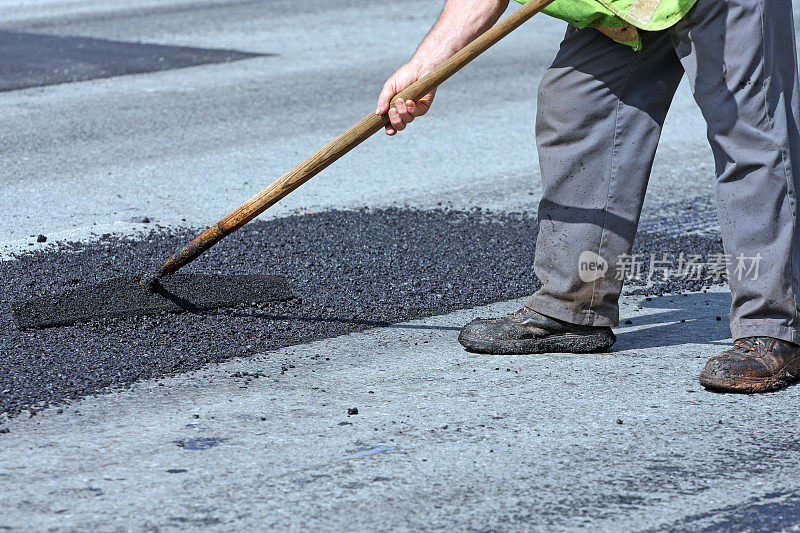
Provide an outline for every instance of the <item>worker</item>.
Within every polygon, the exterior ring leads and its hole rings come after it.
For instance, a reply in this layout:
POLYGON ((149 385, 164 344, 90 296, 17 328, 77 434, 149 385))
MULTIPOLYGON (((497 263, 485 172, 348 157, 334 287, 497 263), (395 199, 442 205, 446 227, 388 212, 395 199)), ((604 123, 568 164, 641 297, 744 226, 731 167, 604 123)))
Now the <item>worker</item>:
MULTIPOLYGON (((459 340, 468 351, 491 354, 582 353, 608 350, 616 340, 611 327, 619 325, 619 301, 623 280, 617 273, 631 250, 656 149, 667 111, 684 72, 705 120, 716 167, 716 199, 725 257, 758 260, 757 276, 749 269, 727 276, 733 298, 729 322, 734 345, 709 359, 699 378, 704 387, 718 391, 757 392, 779 389, 800 377, 800 235, 798 205, 800 182, 800 98, 791 0, 556 0, 544 11, 569 23, 558 53, 541 81, 538 94, 536 133, 543 187, 539 210, 539 229, 533 268, 542 285, 517 312, 500 318, 472 320, 460 333, 459 340)), ((495 23, 508 6, 508 0, 447 0, 438 20, 410 59, 387 80, 378 99, 377 114, 389 113, 388 135, 395 135, 431 108, 435 90, 416 101, 391 101, 394 95, 435 68, 495 23)))

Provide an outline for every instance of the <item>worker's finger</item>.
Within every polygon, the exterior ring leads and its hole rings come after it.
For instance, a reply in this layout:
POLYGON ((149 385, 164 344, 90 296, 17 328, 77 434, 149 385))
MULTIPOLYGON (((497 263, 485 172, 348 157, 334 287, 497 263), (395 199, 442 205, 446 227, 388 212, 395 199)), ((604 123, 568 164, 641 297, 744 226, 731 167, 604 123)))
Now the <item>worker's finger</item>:
POLYGON ((388 114, 390 121, 392 127, 397 131, 401 131, 405 128, 405 124, 398 114, 397 110, 394 107, 389 110, 388 114))
POLYGON ((415 104, 415 116, 422 116, 427 113, 431 106, 436 91, 434 91, 424 96, 419 100, 415 104))
POLYGON ((390 125, 386 125, 388 126, 385 126, 385 131, 387 135, 392 136, 396 134, 396 130, 390 125))
POLYGON ((389 108, 392 99, 396 93, 395 84, 393 78, 386 81, 379 96, 376 114, 383 114, 387 112, 389 108))
POLYGON ((402 98, 398 98, 395 102, 395 107, 402 121, 407 124, 413 121, 414 117, 408 110, 405 102, 402 98))

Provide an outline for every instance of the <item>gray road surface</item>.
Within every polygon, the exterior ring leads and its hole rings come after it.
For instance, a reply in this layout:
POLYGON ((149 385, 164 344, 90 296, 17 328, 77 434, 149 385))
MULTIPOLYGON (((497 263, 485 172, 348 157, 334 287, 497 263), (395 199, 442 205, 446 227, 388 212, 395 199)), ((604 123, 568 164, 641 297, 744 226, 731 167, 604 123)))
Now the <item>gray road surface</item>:
POLYGON ((317 342, 211 367, 188 375, 143 383, 126 392, 81 401, 58 413, 52 409, 29 420, 12 420, 0 454, 0 474, 5 502, 0 525, 35 530, 136 530, 167 531, 205 526, 213 530, 434 531, 541 531, 590 529, 604 531, 775 531, 799 524, 797 411, 789 408, 798 399, 800 388, 763 396, 705 394, 695 380, 707 353, 726 344, 727 326, 707 316, 710 309, 721 313, 730 302, 726 293, 713 293, 639 300, 627 296, 623 313, 633 324, 620 328, 617 349, 611 354, 508 357, 466 355, 453 341, 459 327, 470 318, 512 311, 517 301, 317 342))
MULTIPOLYGON (((724 319, 729 297, 716 292, 642 301, 627 296, 619 343, 613 353, 587 356, 488 357, 467 355, 454 341, 458 327, 471 317, 511 311, 516 301, 293 347, 162 379, 6 422, 0 438, 0 529, 35 530, 319 529, 324 530, 652 530, 769 531, 799 527, 797 388, 755 398, 704 393, 695 379, 705 358, 723 348, 729 336, 724 319)), ((143 216, 163 225, 202 226, 211 223, 372 109, 380 84, 409 54, 436 15, 441 3, 406 0, 395 2, 228 1, 124 0, 0 0, 0 30, 271 54, 246 60, 0 93, 0 209, 0 245, 6 252, 30 248, 31 236, 46 233, 49 246, 60 239, 90 239, 102 232, 136 233, 143 216)), ((539 16, 441 88, 433 113, 396 138, 375 137, 265 215, 365 206, 482 207, 508 212, 535 209, 540 189, 532 129, 537 83, 555 51, 565 24, 539 16)), ((664 203, 711 194, 713 168, 701 118, 684 84, 668 118, 646 208, 657 218, 664 203)))
MULTIPOLYGON (((403 1, 386 4, 361 0, 330 3, 299 1, 154 2, 154 9, 113 8, 115 3, 49 1, 26 10, 14 2, 0 13, 0 29, 275 54, 238 62, 0 93, 0 154, 5 162, 0 169, 3 244, 25 245, 30 235, 42 233, 77 239, 108 230, 132 231, 131 221, 146 216, 159 223, 203 226, 212 223, 371 110, 384 79, 407 58, 438 12, 439 2, 403 1)), ((340 207, 400 205, 431 207, 441 202, 458 207, 481 206, 501 210, 535 209, 540 187, 533 133, 536 87, 554 54, 565 24, 538 16, 441 88, 433 113, 393 140, 379 134, 266 214, 273 217, 296 211, 340 207)), ((710 192, 712 164, 702 121, 685 86, 674 104, 656 167, 648 206, 710 192)))

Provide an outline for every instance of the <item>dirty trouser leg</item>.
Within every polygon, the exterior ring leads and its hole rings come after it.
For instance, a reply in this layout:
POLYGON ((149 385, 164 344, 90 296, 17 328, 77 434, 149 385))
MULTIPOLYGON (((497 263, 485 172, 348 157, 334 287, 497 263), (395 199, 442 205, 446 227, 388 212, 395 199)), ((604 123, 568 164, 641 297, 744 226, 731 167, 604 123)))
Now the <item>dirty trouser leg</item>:
POLYGON ((791 0, 699 0, 689 15, 670 30, 677 53, 688 75, 695 97, 708 124, 708 136, 715 157, 717 174, 716 197, 725 253, 731 256, 729 277, 733 300, 730 319, 733 338, 752 336, 770 336, 800 344, 800 320, 798 313, 800 290, 800 234, 797 199, 800 182, 800 152, 798 75, 791 0))
POLYGON ((655 153, 664 119, 683 72, 668 32, 645 33, 640 53, 613 41, 595 30, 570 28, 552 65, 543 78, 539 92, 536 130, 544 192, 539 207, 539 230, 535 258, 535 271, 543 286, 525 304, 543 315, 578 324, 602 326, 618 325, 618 300, 623 281, 616 279, 616 262, 620 255, 630 254, 655 153), (604 276, 593 279, 579 274, 579 260, 584 252, 598 254, 609 263, 604 276))

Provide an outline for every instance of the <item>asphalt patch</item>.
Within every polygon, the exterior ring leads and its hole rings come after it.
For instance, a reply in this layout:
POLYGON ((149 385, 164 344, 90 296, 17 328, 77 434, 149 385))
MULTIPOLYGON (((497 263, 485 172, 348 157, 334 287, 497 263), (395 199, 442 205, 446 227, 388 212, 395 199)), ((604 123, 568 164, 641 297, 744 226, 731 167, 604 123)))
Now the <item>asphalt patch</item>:
MULTIPOLYGON (((532 270, 537 221, 533 215, 496 215, 487 212, 390 210, 334 211, 254 222, 224 240, 188 267, 186 271, 237 274, 268 274, 286 276, 295 298, 288 302, 274 302, 192 314, 140 316, 97 320, 65 327, 22 331, 15 326, 9 303, 70 288, 88 287, 110 277, 122 277, 147 271, 196 235, 197 229, 172 231, 155 228, 144 238, 118 238, 106 235, 90 243, 61 244, 59 249, 25 253, 0 264, 0 276, 4 281, 0 303, 0 412, 12 415, 119 387, 127 387, 137 381, 197 369, 206 364, 385 325, 521 297, 530 294, 540 286, 532 270)), ((637 239, 636 253, 721 253, 717 234, 682 235, 674 231, 675 224, 653 225, 646 222, 637 239)), ((697 290, 712 283, 706 278, 632 287, 645 292, 658 293, 697 290)), ((282 374, 280 362, 265 372, 274 378, 282 374)))
POLYGON ((203 450, 217 446, 229 440, 228 438, 208 437, 199 437, 197 438, 186 439, 173 441, 176 446, 183 448, 186 450, 203 450))
POLYGON ((672 531, 688 531, 709 533, 726 532, 761 532, 765 533, 790 530, 790 526, 800 523, 800 494, 793 492, 774 492, 734 505, 727 506, 703 513, 689 516, 662 529, 672 531))
POLYGON ((221 63, 268 55, 229 50, 182 47, 68 36, 58 36, 0 30, 0 47, 3 59, 0 63, 0 91, 6 91, 124 75, 168 70, 214 63, 221 63))

